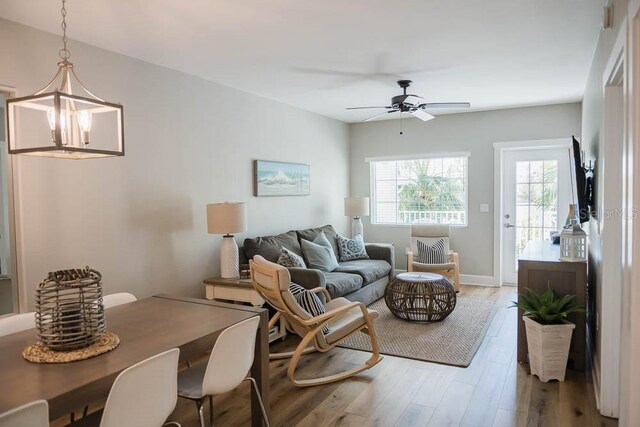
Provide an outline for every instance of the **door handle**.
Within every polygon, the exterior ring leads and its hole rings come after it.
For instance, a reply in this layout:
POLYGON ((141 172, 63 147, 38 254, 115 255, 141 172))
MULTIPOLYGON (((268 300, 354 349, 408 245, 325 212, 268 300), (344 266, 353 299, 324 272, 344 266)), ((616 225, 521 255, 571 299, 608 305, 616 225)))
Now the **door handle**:
POLYGON ((510 224, 507 222, 504 223, 504 228, 515 228, 515 225, 511 224, 510 224))

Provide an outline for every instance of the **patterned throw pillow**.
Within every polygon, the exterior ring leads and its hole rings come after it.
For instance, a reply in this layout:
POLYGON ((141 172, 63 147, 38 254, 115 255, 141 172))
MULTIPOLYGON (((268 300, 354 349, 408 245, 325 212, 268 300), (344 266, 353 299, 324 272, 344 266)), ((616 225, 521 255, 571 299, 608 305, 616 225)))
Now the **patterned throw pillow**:
POLYGON ((361 234, 357 234, 353 239, 351 239, 338 235, 337 240, 338 244, 340 261, 347 261, 365 259, 370 259, 366 251, 364 242, 361 234))
MULTIPOLYGON (((295 283, 290 283, 289 289, 298 304, 306 311, 314 317, 318 316, 325 313, 325 309, 322 303, 316 294, 295 283)), ((322 330, 325 335, 329 333, 330 331, 329 327, 325 325, 322 330)))
POLYGON ((445 250, 445 244, 444 239, 440 239, 431 245, 430 245, 420 240, 417 241, 418 251, 418 262, 426 264, 441 264, 448 263, 448 255, 445 250))
POLYGON ((290 250, 283 246, 281 249, 281 252, 277 261, 277 264, 281 265, 288 268, 294 268, 298 267, 303 268, 307 268, 303 258, 299 255, 290 250))

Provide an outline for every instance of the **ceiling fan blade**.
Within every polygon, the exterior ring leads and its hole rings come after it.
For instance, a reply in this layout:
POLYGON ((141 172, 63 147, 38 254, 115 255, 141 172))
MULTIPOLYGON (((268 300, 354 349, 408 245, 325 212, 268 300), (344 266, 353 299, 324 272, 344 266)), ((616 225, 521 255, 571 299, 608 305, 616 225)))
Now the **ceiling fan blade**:
POLYGON ((431 120, 435 118, 434 116, 422 110, 416 109, 417 110, 413 110, 409 111, 409 113, 423 121, 427 121, 431 120))
POLYGON ((390 110, 392 111, 388 111, 381 113, 377 114, 362 121, 365 122, 371 121, 377 118, 385 115, 389 113, 393 113, 399 111, 397 110, 390 110))
POLYGON ((345 108, 349 110, 362 109, 377 109, 382 108, 389 109, 394 107, 388 106, 369 106, 367 107, 347 107, 345 108))
POLYGON ((416 106, 421 102, 423 98, 419 96, 415 95, 407 95, 403 102, 405 104, 407 104, 412 106, 416 106))
POLYGON ((418 106, 419 108, 428 109, 455 109, 470 108, 472 105, 468 102, 449 102, 447 103, 424 103, 418 106))

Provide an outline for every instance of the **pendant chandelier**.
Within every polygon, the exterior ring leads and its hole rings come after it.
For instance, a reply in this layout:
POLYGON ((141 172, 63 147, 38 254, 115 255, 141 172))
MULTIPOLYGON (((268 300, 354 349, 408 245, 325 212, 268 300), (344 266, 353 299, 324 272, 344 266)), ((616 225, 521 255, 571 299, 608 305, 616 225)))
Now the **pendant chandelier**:
POLYGON ((123 107, 121 104, 108 102, 96 96, 83 85, 78 78, 70 61, 71 53, 67 48, 66 23, 66 0, 62 0, 62 36, 63 46, 59 53, 61 60, 58 64, 58 71, 54 78, 43 88, 33 95, 17 98, 7 99, 8 148, 9 154, 16 154, 74 159, 80 159, 119 156, 124 156, 123 107))

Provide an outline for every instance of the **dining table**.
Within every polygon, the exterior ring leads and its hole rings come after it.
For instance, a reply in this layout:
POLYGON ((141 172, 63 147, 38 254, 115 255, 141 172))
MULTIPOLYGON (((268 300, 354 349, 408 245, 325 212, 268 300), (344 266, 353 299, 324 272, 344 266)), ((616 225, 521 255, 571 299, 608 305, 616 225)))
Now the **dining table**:
MULTIPOLYGON (((268 414, 269 408, 269 374, 268 313, 266 309, 200 299, 160 294, 105 310, 106 329, 119 337, 120 343, 114 350, 85 360, 66 363, 43 364, 26 361, 22 356, 22 351, 29 345, 38 341, 34 328, 0 338, 0 413, 4 412, 35 400, 44 399, 49 402, 49 420, 54 420, 88 404, 106 398, 115 379, 123 370, 154 355, 173 348, 180 348, 180 362, 195 360, 210 352, 217 338, 223 330, 239 322, 255 316, 260 316, 259 328, 256 335, 254 361, 249 372, 256 381, 268 414)), ((251 414, 252 426, 263 426, 258 396, 251 387, 251 414)))

